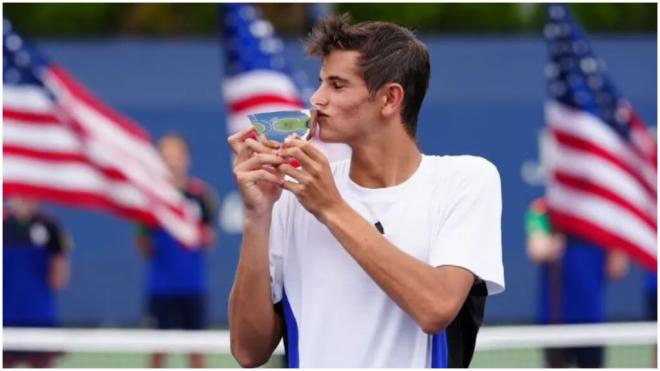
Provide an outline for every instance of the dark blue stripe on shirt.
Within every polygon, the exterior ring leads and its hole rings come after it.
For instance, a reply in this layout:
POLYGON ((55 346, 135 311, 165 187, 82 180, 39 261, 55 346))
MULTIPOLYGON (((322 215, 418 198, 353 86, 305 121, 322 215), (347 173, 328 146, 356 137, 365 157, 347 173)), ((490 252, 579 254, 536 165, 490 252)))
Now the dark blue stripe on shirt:
POLYGON ((297 323, 289 302, 285 290, 283 296, 284 318, 287 334, 286 354, 289 368, 299 368, 299 358, 298 335, 298 328, 297 323))
POLYGON ((447 339, 446 334, 444 331, 440 333, 433 335, 432 340, 432 351, 431 368, 448 368, 448 358, 447 339))

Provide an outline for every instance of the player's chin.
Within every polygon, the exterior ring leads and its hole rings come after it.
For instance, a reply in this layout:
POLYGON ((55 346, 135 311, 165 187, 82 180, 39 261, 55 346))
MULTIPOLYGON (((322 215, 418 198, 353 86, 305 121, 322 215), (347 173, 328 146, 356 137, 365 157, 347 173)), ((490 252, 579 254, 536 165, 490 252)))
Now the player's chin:
POLYGON ((323 142, 330 143, 345 143, 346 139, 346 133, 342 132, 342 130, 336 130, 331 124, 330 126, 327 120, 319 125, 317 134, 319 139, 323 142))
POLYGON ((325 130, 321 129, 319 132, 319 139, 324 142, 329 143, 337 143, 341 142, 341 138, 334 133, 330 130, 325 130))

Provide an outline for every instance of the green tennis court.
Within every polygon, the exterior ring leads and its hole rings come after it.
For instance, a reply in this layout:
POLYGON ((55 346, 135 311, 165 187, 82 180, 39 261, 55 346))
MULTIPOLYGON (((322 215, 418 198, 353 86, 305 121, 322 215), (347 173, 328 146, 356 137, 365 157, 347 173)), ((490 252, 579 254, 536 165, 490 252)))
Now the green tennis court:
MULTIPOLYGON (((137 368, 148 367, 148 355, 144 354, 109 353, 72 353, 63 356, 57 366, 64 368, 137 368)), ((538 368, 543 367, 542 351, 538 349, 517 349, 515 350, 481 351, 476 354, 471 365, 474 368, 538 368)), ((607 348, 606 367, 611 368, 650 368, 653 355, 651 346, 619 346, 607 348)), ((217 368, 232 368, 239 367, 235 360, 228 354, 215 354, 208 356, 208 367, 217 368)), ((168 367, 183 368, 187 367, 187 359, 185 355, 173 354, 168 357, 168 367)), ((282 367, 282 356, 276 356, 264 367, 282 367)))

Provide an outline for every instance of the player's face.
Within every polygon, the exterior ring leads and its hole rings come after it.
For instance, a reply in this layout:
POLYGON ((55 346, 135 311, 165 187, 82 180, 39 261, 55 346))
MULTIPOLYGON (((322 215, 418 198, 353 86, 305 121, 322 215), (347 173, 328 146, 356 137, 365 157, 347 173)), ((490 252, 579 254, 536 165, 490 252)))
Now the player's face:
POLYGON ((164 137, 159 143, 159 151, 165 163, 175 177, 184 177, 187 175, 190 161, 187 146, 179 138, 173 137, 164 137))
POLYGON ((319 78, 320 86, 311 98, 311 102, 318 110, 319 135, 322 140, 328 142, 341 142, 349 144, 364 137, 365 132, 372 129, 379 121, 380 108, 376 101, 369 93, 366 83, 362 77, 358 65, 360 53, 356 51, 334 51, 324 58, 319 78))

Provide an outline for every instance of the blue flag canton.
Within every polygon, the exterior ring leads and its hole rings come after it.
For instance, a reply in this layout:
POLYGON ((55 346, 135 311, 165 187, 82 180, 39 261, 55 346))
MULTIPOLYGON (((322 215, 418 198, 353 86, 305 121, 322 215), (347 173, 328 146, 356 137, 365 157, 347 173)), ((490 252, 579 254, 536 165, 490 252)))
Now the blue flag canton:
POLYGON ((248 4, 226 3, 222 5, 224 24, 224 32, 226 47, 226 75, 233 76, 256 69, 275 70, 288 74, 289 71, 282 53, 284 44, 275 36, 272 24, 262 18, 258 10, 248 4))
POLYGON ((12 23, 5 19, 3 21, 3 84, 26 85, 35 85, 44 86, 39 75, 41 70, 46 67, 47 61, 37 52, 27 44, 25 39, 13 29, 12 23))
POLYGON ((545 74, 548 80, 548 92, 551 97, 565 105, 589 112, 600 118, 622 136, 627 137, 629 133, 628 117, 620 107, 622 100, 606 73, 606 67, 603 61, 596 57, 581 26, 576 22, 565 5, 561 4, 552 4, 547 6, 548 20, 544 29, 544 35, 548 43, 550 61, 545 68, 545 74))

